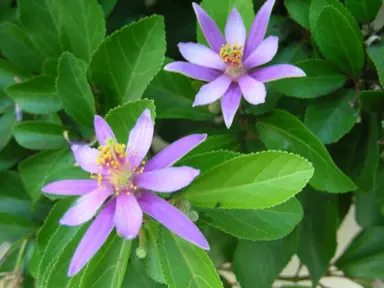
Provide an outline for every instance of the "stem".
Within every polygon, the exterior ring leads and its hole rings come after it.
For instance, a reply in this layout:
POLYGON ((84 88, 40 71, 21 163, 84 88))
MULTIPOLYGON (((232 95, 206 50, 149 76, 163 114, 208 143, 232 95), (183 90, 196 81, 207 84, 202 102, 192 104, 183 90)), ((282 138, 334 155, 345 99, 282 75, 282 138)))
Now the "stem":
POLYGON ((24 239, 21 245, 21 247, 18 254, 16 263, 14 269, 14 273, 19 272, 20 268, 23 258, 28 241, 28 239, 24 239))
POLYGON ((300 272, 303 266, 303 263, 300 262, 297 270, 294 276, 295 278, 299 277, 300 272))
POLYGON ((360 89, 359 85, 358 80, 356 80, 354 81, 355 85, 355 95, 353 99, 350 104, 353 108, 354 107, 358 99, 359 95, 360 89))

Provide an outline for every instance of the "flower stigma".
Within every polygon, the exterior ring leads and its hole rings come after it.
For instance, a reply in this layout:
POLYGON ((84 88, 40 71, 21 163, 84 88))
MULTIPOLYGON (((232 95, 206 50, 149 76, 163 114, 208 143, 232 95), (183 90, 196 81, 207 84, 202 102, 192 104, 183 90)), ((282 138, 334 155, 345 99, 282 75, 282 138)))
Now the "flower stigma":
POLYGON ((243 67, 242 61, 243 53, 243 46, 234 44, 232 46, 228 44, 223 44, 220 50, 220 54, 219 54, 224 63, 228 65, 226 72, 229 75, 235 80, 241 76, 245 74, 246 70, 243 67))

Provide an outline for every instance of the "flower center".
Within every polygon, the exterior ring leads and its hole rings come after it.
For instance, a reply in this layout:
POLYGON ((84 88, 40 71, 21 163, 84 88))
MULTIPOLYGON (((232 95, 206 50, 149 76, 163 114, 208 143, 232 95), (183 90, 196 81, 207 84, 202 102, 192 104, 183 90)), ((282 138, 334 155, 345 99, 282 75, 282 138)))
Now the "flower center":
POLYGON ((220 50, 220 56, 222 59, 228 66, 225 72, 226 72, 227 75, 231 76, 234 81, 235 81, 240 77, 246 73, 242 63, 243 49, 244 48, 240 45, 235 45, 223 44, 220 50))

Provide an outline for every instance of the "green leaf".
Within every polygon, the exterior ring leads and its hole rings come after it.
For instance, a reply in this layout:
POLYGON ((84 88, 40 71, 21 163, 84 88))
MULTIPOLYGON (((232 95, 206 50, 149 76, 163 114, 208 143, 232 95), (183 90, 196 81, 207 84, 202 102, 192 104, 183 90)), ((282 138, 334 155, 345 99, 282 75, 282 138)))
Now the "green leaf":
POLYGON ((247 105, 244 105, 245 113, 249 113, 257 116, 260 115, 265 114, 273 110, 277 105, 279 101, 283 95, 280 93, 267 88, 267 92, 266 99, 264 103, 257 105, 253 105, 248 103, 244 103, 247 105))
POLYGON ((43 64, 43 74, 45 75, 52 76, 56 77, 58 73, 58 66, 60 58, 56 58, 52 59, 46 59, 43 64))
POLYGON ((188 287, 207 287, 218 288, 223 287, 215 268, 208 256, 202 249, 188 242, 164 228, 162 227, 159 245, 160 257, 163 273, 169 288, 188 287))
POLYGON ((236 135, 227 133, 228 134, 224 134, 212 135, 208 136, 206 140, 190 152, 188 155, 195 155, 199 154, 216 150, 226 150, 239 151, 240 145, 236 135))
POLYGON ((62 107, 60 102, 57 96, 55 84, 55 77, 49 76, 38 76, 21 83, 17 83, 12 85, 8 87, 5 91, 21 108, 21 109, 33 114, 47 114, 59 111, 62 107))
POLYGON ((294 43, 280 49, 277 54, 271 62, 269 62, 269 65, 276 64, 295 64, 300 61, 305 60, 309 58, 309 54, 308 47, 307 47, 302 43, 294 43))
POLYGON ((148 275, 144 269, 143 265, 137 266, 139 265, 132 265, 132 261, 128 266, 124 277, 124 280, 121 287, 124 288, 165 288, 168 286, 160 283, 155 282, 152 278, 148 276, 148 275))
POLYGON ((41 71, 43 59, 40 53, 29 40, 28 35, 25 31, 16 25, 11 23, 5 23, 0 25, 0 36, 2 40, 0 43, 0 47, 2 51, 4 56, 13 62, 18 67, 29 72, 36 72, 41 71))
MULTIPOLYGON (((224 32, 224 30, 228 16, 232 8, 236 7, 242 17, 248 31, 254 19, 255 15, 253 7, 253 0, 203 0, 200 5, 211 17, 215 22, 221 31, 224 32)), ((197 36, 198 42, 203 44, 208 45, 197 22, 197 36)))
POLYGON ((19 166, 20 175, 22 179, 27 192, 33 202, 37 202, 42 195, 41 190, 45 182, 49 175, 60 169, 66 168, 74 165, 74 160, 71 152, 66 149, 54 151, 44 151, 34 155, 21 162, 19 166))
POLYGON ((307 188, 300 196, 305 213, 304 218, 299 227, 300 243, 298 251, 298 255, 304 265, 306 265, 312 277, 313 287, 315 287, 319 280, 327 270, 331 260, 336 251, 336 234, 338 222, 338 207, 337 196, 329 194, 318 192, 307 188))
POLYGON ((308 30, 309 28, 309 14, 311 1, 309 0, 285 0, 284 3, 285 6, 288 11, 288 12, 293 19, 303 27, 308 30))
POLYGON ((309 183, 318 190, 333 193, 342 193, 356 190, 356 185, 337 167, 326 149, 319 139, 308 130, 302 122, 290 113, 280 110, 276 110, 270 114, 259 118, 256 127, 259 134, 265 145, 270 149, 284 149, 301 155, 313 163, 315 170, 314 176, 309 183))
POLYGON ((260 153, 243 155, 227 161, 203 174, 186 189, 178 198, 189 200, 194 205, 200 207, 213 208, 217 206, 221 208, 250 209, 261 209, 271 207, 284 202, 302 190, 312 176, 314 171, 312 165, 307 160, 295 155, 277 151, 266 151, 260 153))
POLYGON ((107 18, 112 11, 116 5, 118 0, 98 0, 99 4, 102 8, 104 12, 105 17, 107 18))
POLYGON ((131 24, 116 32, 107 38, 101 45, 93 57, 90 68, 93 82, 106 96, 107 106, 111 107, 129 101, 140 99, 149 83, 158 72, 163 62, 166 46, 165 39, 164 22, 162 16, 154 16, 147 18, 143 18, 139 22, 131 24))
POLYGON ((275 240, 288 235, 301 220, 303 216, 303 211, 299 202, 294 197, 286 202, 277 206, 271 208, 259 210, 247 210, 209 209, 199 209, 199 219, 240 239, 253 240, 275 240))
POLYGON ((82 59, 87 62, 91 62, 90 61, 94 52, 104 39, 106 31, 103 11, 96 1, 92 0, 61 0, 60 2, 62 9, 62 29, 68 40, 69 51, 73 53, 77 57, 82 59))
POLYGON ((292 21, 287 17, 276 15, 271 15, 269 20, 268 27, 266 32, 265 37, 272 36, 276 36, 278 37, 280 42, 286 41, 290 35, 294 32, 295 26, 294 22, 292 21))
POLYGON ((380 43, 380 45, 371 46, 367 49, 367 53, 370 58, 373 62, 377 70, 380 82, 383 87, 384 85, 384 45, 380 43))
MULTIPOLYGON (((154 100, 157 108, 157 118, 170 119, 176 118, 177 119, 206 120, 213 118, 215 116, 204 106, 196 107, 192 107, 193 102, 197 92, 192 85, 192 80, 182 75, 165 71, 162 68, 160 71, 150 84, 144 93, 143 97, 154 100)), ((172 62, 174 60, 166 59, 165 64, 172 62)))
POLYGON ((109 111, 105 118, 108 123, 111 127, 119 143, 126 143, 128 139, 129 133, 136 123, 137 120, 144 110, 148 108, 151 112, 151 116, 153 120, 156 118, 155 107, 152 100, 143 99, 145 100, 137 100, 132 102, 128 102, 121 106, 115 108, 109 111))
POLYGON ((23 147, 34 150, 51 149, 56 149, 64 147, 68 145, 63 136, 64 128, 62 126, 48 122, 35 120, 36 121, 25 121, 14 126, 14 136, 17 142, 23 147))
POLYGON ((14 113, 7 113, 9 114, 2 115, 0 118, 0 136, 1 134, 0 143, 0 151, 8 144, 12 137, 12 131, 14 126, 16 122, 16 117, 14 113))
MULTIPOLYGON (((19 19, 29 37, 36 47, 45 58, 58 58, 62 51, 61 40, 61 32, 60 21, 61 17, 60 12, 60 0, 47 0, 41 1, 19 0, 18 5, 19 19)), ((70 12, 74 14, 74 11, 70 12)))
POLYGON ((175 166, 187 166, 197 168, 200 170, 200 173, 203 173, 213 168, 218 165, 238 156, 240 154, 235 152, 229 151, 212 151, 204 153, 188 156, 188 155, 177 162, 175 166))
POLYGON ((364 52, 362 44, 359 37, 356 35, 347 18, 337 9, 330 6, 328 6, 323 9, 318 18, 318 21, 315 27, 312 31, 313 36, 322 53, 326 59, 333 63, 343 71, 354 76, 358 77, 360 74, 364 64, 364 52))
POLYGON ((19 146, 14 139, 11 139, 8 143, 0 152, 0 171, 4 171, 12 167, 22 159, 26 156, 27 156, 28 152, 19 146))
POLYGON ((382 4, 382 0, 346 0, 345 3, 346 8, 350 11, 355 18, 361 23, 367 24, 373 21, 376 17, 380 9, 382 4))
POLYGON ((10 85, 15 83, 15 77, 19 77, 17 78, 22 79, 25 78, 23 77, 30 76, 24 72, 13 65, 10 61, 0 60, 0 96, 6 96, 6 94, 4 91, 5 87, 6 88, 10 85))
POLYGON ((269 288, 283 269, 288 263, 293 255, 296 251, 298 244, 298 233, 295 232, 282 239, 271 241, 254 241, 240 240, 235 253, 233 265, 236 277, 240 283, 241 287, 248 288, 255 287, 256 282, 258 288, 269 288))
POLYGON ((92 126, 94 116, 96 113, 94 97, 86 77, 87 69, 87 64, 83 61, 74 57, 71 53, 64 53, 60 58, 59 62, 57 82, 56 83, 58 96, 66 112, 74 119, 81 124, 92 126))
POLYGON ((384 274, 384 243, 382 240, 384 236, 384 227, 379 226, 366 229, 357 236, 352 242, 341 257, 336 261, 336 266, 344 272, 346 276, 351 277, 374 278, 382 278, 384 274))
POLYGON ((3 231, 0 235, 0 243, 7 241, 10 242, 16 241, 25 237, 35 232, 40 227, 36 223, 28 219, 22 218, 21 217, 6 213, 0 213, 0 231, 3 231))
POLYGON ((355 108, 350 105, 356 96, 356 91, 352 90, 348 90, 340 90, 331 95, 317 100, 307 107, 307 108, 304 120, 305 125, 320 139, 322 143, 327 144, 333 143, 338 141, 353 128, 357 121, 359 116, 359 108, 355 108))
POLYGON ((384 91, 360 91, 360 98, 362 109, 369 112, 380 112, 384 110, 384 91))
POLYGON ((295 64, 304 70, 307 76, 300 78, 283 79, 275 81, 271 83, 272 88, 286 95, 301 98, 314 98, 326 95, 340 88, 345 84, 347 77, 331 64, 325 60, 317 59, 310 59, 298 62, 295 64))

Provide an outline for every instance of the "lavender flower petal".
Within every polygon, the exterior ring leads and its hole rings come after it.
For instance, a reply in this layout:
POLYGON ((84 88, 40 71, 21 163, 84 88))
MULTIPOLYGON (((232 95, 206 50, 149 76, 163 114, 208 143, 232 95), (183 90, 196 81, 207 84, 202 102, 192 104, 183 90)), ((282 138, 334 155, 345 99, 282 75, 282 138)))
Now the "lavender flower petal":
POLYGON ((72 258, 68 273, 69 278, 70 277, 78 273, 85 265, 95 254, 100 248, 106 240, 113 229, 114 225, 113 219, 115 210, 115 200, 111 200, 110 202, 106 204, 106 205, 95 219, 85 234, 79 244, 72 258))
POLYGON ((109 138, 115 139, 115 136, 112 130, 106 121, 101 117, 97 115, 96 115, 94 119, 94 126, 98 140, 101 145, 105 145, 106 144, 106 140, 109 138))
POLYGON ((244 46, 244 45, 246 38, 246 29, 242 18, 240 14, 237 10, 236 8, 233 8, 230 13, 225 27, 225 35, 227 44, 232 45, 239 45, 244 46))
POLYGON ((278 48, 278 37, 274 36, 269 36, 254 50, 244 62, 244 66, 245 66, 247 70, 251 69, 258 66, 262 65, 272 60, 275 55, 276 55, 278 48))
POLYGON ((151 118, 150 111, 149 109, 146 109, 141 115, 138 119, 134 127, 131 131, 129 135, 128 144, 127 142, 128 161, 130 162, 131 168, 136 168, 142 161, 146 155, 151 145, 154 132, 154 124, 151 118))
POLYGON ((96 213, 109 196, 113 194, 113 188, 106 186, 108 187, 101 187, 79 198, 76 202, 65 214, 60 220, 60 224, 70 226, 76 226, 84 223, 90 220, 96 213))
POLYGON ((221 102, 222 111, 225 123, 227 128, 229 129, 232 124, 235 115, 237 111, 241 101, 241 91, 238 85, 234 83, 233 83, 224 95, 221 102))
POLYGON ((129 240, 136 238, 138 234, 142 224, 143 216, 143 212, 138 204, 134 194, 130 193, 129 195, 123 194, 118 195, 117 199, 115 216, 114 217, 114 222, 116 227, 117 233, 121 235, 125 238, 129 240))
POLYGON ((219 29, 216 24, 211 18, 200 6, 195 3, 193 3, 193 8, 202 31, 207 41, 210 46, 215 52, 219 53, 222 45, 226 43, 219 29))
POLYGON ((207 241, 204 236, 193 222, 184 214, 166 201, 159 197, 149 192, 144 191, 142 195, 138 200, 139 204, 145 213, 146 213, 155 219, 176 234, 190 242, 202 248, 202 249, 209 250, 209 245, 207 241))
POLYGON ((185 59, 190 62, 201 66, 224 71, 227 66, 216 52, 205 46, 200 44, 190 42, 188 43, 179 43, 178 45, 180 52, 185 59))
POLYGON ((43 187, 42 190, 45 193, 60 195, 84 195, 96 189, 97 189, 98 185, 96 180, 59 180, 61 181, 56 181, 49 184, 43 187))
POLYGON ((158 192, 174 192, 183 188, 188 185, 199 175, 200 171, 186 166, 180 167, 172 167, 146 172, 140 175, 135 178, 135 184, 137 187, 146 189, 158 192))
POLYGON ((76 163, 84 170, 91 173, 97 173, 101 172, 96 162, 98 156, 100 152, 99 150, 92 148, 89 147, 85 145, 73 145, 71 147, 76 163))
POLYGON ((239 86, 244 97, 249 103, 255 105, 260 104, 265 102, 266 94, 266 90, 264 84, 261 82, 257 81, 248 75, 243 75, 238 81, 239 86))
POLYGON ((189 77, 195 79, 208 82, 212 81, 221 75, 223 73, 216 70, 187 62, 178 61, 180 62, 175 62, 168 64, 164 67, 164 70, 167 71, 179 73, 189 77))
POLYGON ((208 134, 194 134, 182 138, 174 142, 162 150, 151 159, 147 163, 144 168, 144 171, 148 172, 154 170, 162 169, 170 166, 180 159, 190 151, 205 140, 208 134))
POLYGON ((193 107, 197 106, 204 105, 211 103, 217 100, 221 97, 222 97, 229 87, 232 81, 232 80, 228 75, 224 74, 219 77, 213 81, 207 84, 203 85, 200 89, 200 90, 196 96, 193 105, 193 107))
POLYGON ((267 28, 270 17, 275 0, 267 0, 264 4, 260 9, 255 18, 249 31, 244 50, 244 59, 246 59, 257 47, 261 42, 264 38, 267 28))
POLYGON ((258 81, 263 82, 267 82, 285 78, 301 77, 305 77, 306 76, 305 72, 301 69, 295 66, 288 64, 277 64, 279 65, 274 65, 263 68, 256 69, 255 71, 249 73, 249 75, 258 81))

